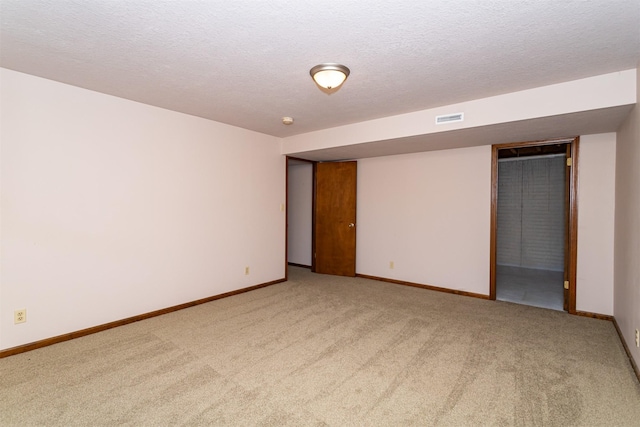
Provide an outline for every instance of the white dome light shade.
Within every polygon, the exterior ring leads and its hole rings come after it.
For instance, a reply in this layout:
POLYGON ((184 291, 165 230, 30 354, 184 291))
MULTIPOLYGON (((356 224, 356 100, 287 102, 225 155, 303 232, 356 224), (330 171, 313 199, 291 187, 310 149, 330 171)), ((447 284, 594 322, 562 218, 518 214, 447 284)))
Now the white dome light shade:
POLYGON ((346 79, 349 75, 350 71, 346 66, 334 63, 324 63, 311 68, 310 73, 315 82, 321 87, 329 90, 338 88, 346 79))

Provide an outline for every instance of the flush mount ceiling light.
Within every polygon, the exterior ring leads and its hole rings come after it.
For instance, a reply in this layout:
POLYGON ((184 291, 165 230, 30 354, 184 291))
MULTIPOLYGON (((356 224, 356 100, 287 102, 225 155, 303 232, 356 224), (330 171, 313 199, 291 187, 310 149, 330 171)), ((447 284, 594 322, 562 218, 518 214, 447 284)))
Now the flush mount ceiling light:
POLYGON ((346 66, 335 63, 324 63, 315 66, 310 70, 310 74, 318 86, 327 90, 334 90, 340 87, 349 75, 351 71, 346 66))

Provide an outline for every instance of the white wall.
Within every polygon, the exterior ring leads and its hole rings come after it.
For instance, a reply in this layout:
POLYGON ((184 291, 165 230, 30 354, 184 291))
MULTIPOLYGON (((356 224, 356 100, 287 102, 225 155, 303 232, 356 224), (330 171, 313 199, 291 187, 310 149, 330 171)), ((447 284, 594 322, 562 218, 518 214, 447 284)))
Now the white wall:
POLYGON ((578 237, 576 310, 609 315, 613 315, 613 283, 615 192, 615 166, 616 136, 613 132, 608 134, 589 135, 581 137, 578 159, 579 166, 578 173, 578 237))
MULTIPOLYGON (((280 155, 279 141, 272 137, 10 71, 0 69, 0 208, 0 350, 17 345, 284 277, 284 215, 278 208, 284 201, 285 158, 280 155), (13 310, 26 307, 29 322, 13 326, 13 310), (251 266, 251 275, 244 276, 244 266, 251 266)), ((358 172, 358 273, 444 287, 488 295, 489 278, 490 146, 479 147, 359 160, 358 172)), ((640 120, 637 106, 617 135, 617 166, 612 164, 612 134, 583 136, 580 156, 578 280, 578 310, 611 314, 611 255, 612 173, 617 173, 614 312, 629 344, 633 344, 633 329, 640 326, 639 219, 640 120)))
MULTIPOLYGON (((358 168, 358 198, 357 273, 489 295, 491 152, 490 146, 476 147, 359 160, 358 168), (389 268, 390 261, 394 261, 394 269, 389 268)), ((577 310, 613 315, 613 239, 615 164, 615 134, 582 136, 579 160, 577 310)))
POLYGON ((7 348, 284 277, 285 215, 279 208, 285 201, 285 161, 276 138, 7 70, 1 70, 1 222, 0 348, 7 348), (13 325, 13 311, 27 308, 27 324, 13 325), (245 276, 243 267, 250 266, 251 275, 245 276))
MULTIPOLYGON (((626 342, 637 365, 640 366, 640 348, 635 346, 635 329, 640 329, 640 107, 636 105, 626 120, 619 129, 617 134, 615 212, 615 233, 614 314, 626 342)), ((640 77, 636 84, 637 98, 640 101, 640 77)))
POLYGON ((490 232, 491 146, 479 147, 365 159, 359 161, 358 170, 357 256, 356 267, 357 273, 489 295, 490 232), (389 262, 394 260, 395 268, 389 269, 389 262))
POLYGON ((288 262, 308 266, 312 266, 312 211, 313 189, 313 165, 309 163, 288 166, 288 262))

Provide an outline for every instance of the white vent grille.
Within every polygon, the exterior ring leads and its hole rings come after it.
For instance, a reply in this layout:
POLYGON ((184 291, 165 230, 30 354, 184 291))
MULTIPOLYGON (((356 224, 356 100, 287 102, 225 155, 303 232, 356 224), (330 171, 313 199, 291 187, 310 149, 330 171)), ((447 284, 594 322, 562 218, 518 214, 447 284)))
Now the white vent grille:
POLYGON ((460 122, 464 120, 464 113, 454 113, 456 114, 451 114, 436 116, 435 121, 437 125, 441 124, 445 124, 455 122, 460 122))

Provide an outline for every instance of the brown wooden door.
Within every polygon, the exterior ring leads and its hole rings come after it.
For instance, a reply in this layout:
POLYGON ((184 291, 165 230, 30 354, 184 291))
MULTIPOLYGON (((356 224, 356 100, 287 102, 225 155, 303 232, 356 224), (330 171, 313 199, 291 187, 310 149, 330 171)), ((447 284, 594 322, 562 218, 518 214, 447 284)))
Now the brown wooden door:
POLYGON ((314 272, 319 273, 346 276, 355 276, 356 234, 356 188, 357 162, 320 163, 316 164, 315 181, 314 262, 314 272))

